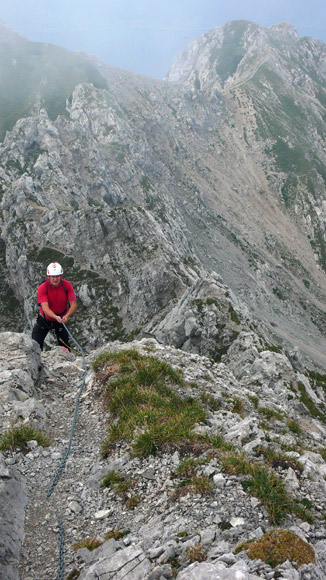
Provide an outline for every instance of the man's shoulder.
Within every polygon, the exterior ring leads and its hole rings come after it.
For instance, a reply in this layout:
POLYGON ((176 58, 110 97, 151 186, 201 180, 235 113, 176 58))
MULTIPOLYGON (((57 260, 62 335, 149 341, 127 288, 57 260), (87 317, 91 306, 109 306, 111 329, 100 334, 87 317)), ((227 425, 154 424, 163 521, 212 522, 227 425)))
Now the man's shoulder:
POLYGON ((48 294, 47 281, 45 280, 38 285, 37 292, 37 298, 39 303, 48 301, 48 294))
POLYGON ((40 282, 37 289, 38 294, 47 294, 48 288, 47 280, 40 282))
POLYGON ((72 288, 73 287, 71 282, 65 279, 62 279, 61 281, 64 285, 64 286, 68 288, 72 288))
POLYGON ((47 287, 47 280, 44 280, 40 282, 38 286, 39 289, 43 289, 47 287))
POLYGON ((69 280, 62 279, 62 282, 66 293, 70 301, 76 300, 76 296, 75 291, 71 282, 67 281, 69 280))

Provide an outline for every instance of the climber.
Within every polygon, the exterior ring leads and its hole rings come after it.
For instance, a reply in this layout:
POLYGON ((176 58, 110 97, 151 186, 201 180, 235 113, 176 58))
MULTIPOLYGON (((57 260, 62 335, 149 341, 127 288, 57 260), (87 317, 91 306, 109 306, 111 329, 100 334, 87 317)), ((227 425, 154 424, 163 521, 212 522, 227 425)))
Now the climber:
POLYGON ((40 309, 32 333, 32 337, 40 346, 42 351, 45 338, 50 330, 54 330, 57 338, 58 344, 62 346, 65 350, 70 349, 68 333, 62 323, 67 324, 69 319, 75 312, 77 308, 76 296, 72 284, 68 281, 62 279, 63 269, 59 263, 53 262, 47 268, 47 279, 38 286, 37 295, 37 299, 40 309))

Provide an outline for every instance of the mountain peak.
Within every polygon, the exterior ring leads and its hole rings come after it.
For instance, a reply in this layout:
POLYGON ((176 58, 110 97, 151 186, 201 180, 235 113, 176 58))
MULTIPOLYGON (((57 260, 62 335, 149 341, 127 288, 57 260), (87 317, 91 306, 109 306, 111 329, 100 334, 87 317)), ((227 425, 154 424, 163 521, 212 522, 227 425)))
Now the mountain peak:
POLYGON ((280 22, 280 23, 273 25, 269 28, 270 31, 275 32, 281 35, 286 37, 297 38, 299 37, 296 29, 293 25, 286 22, 280 22))

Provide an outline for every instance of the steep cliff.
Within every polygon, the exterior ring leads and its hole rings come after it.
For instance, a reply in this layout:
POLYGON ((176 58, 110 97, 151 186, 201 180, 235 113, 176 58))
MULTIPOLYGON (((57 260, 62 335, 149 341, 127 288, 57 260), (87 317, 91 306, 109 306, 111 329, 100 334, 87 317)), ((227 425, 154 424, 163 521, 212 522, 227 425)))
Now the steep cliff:
MULTIPOLYGON (((281 24, 268 29, 240 20, 205 34, 178 57, 163 83, 90 61, 102 83, 80 75, 72 78, 74 87, 60 92, 66 106, 54 113, 42 91, 31 97, 32 106, 7 133, 0 150, 1 216, 5 280, 3 294, 12 296, 22 308, 8 306, 13 329, 30 328, 35 311, 35 290, 48 262, 57 258, 78 290, 80 309, 73 328, 83 342, 93 346, 106 339, 125 338, 144 329, 155 334, 156 326, 197 287, 198 282, 216 271, 236 297, 246 303, 252 316, 262 325, 261 331, 277 341, 298 346, 308 356, 323 366, 325 309, 324 172, 325 153, 324 108, 325 75, 324 68, 325 45, 317 40, 299 38, 292 26, 281 24)), ((54 75, 67 74, 54 49, 49 57, 54 75)), ((26 41, 25 59, 35 45, 26 41)), ((2 329, 8 328, 8 317, 2 317, 2 329)), ((10 41, 13 47, 20 46, 15 36, 10 41)), ((38 68, 42 85, 46 73, 38 68)), ((190 347, 203 352, 198 342, 190 347)))

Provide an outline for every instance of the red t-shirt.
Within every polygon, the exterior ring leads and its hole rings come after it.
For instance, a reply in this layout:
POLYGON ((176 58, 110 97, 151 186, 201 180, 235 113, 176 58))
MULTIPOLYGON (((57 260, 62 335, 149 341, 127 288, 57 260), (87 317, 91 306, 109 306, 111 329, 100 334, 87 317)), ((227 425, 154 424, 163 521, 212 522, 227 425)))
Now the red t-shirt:
MULTIPOLYGON (((63 280, 64 285, 66 289, 67 295, 61 282, 57 288, 53 288, 50 283, 50 281, 46 281, 41 284, 38 288, 37 295, 37 299, 39 305, 44 302, 48 303, 49 307, 55 314, 63 316, 67 311, 68 302, 76 301, 76 296, 72 285, 69 281, 63 280)), ((40 308, 40 312, 43 317, 44 315, 46 319, 51 320, 51 318, 43 313, 42 308, 40 308)))

